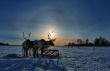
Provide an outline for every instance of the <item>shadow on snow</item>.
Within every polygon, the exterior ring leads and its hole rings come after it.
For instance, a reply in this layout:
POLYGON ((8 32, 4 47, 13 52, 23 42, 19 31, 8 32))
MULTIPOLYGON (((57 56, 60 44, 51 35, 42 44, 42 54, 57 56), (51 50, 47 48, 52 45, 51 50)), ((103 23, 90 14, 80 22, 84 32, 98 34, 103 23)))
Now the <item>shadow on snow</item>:
POLYGON ((11 70, 15 71, 13 70, 18 71, 44 71, 48 70, 55 71, 67 71, 67 70, 63 63, 62 62, 61 58, 59 57, 55 58, 45 57, 31 58, 11 58, 11 59, 6 56, 4 56, 2 60, 1 58, 0 65, 0 70, 3 71, 13 71, 11 70))

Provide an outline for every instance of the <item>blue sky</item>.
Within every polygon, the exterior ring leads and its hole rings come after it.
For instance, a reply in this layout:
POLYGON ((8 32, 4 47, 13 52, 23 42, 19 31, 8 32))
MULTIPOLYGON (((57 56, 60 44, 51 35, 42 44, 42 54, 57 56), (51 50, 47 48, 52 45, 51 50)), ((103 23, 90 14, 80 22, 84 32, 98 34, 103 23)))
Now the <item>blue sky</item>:
MULTIPOLYGON (((20 44, 24 41, 22 32, 28 33, 30 32, 32 33, 30 39, 31 40, 40 39, 42 38, 47 39, 47 32, 50 31, 54 30, 54 35, 52 38, 58 37, 57 38, 56 44, 58 44, 60 42, 62 42, 62 44, 65 44, 69 42, 69 41, 73 41, 78 38, 84 39, 89 38, 91 42, 92 41, 97 37, 101 36, 104 37, 110 41, 110 27, 109 29, 110 23, 110 1, 108 0, 0 0, 0 41, 3 42, 7 42, 13 44, 20 44)), ((25 35, 26 37, 28 36, 26 35, 25 35)))

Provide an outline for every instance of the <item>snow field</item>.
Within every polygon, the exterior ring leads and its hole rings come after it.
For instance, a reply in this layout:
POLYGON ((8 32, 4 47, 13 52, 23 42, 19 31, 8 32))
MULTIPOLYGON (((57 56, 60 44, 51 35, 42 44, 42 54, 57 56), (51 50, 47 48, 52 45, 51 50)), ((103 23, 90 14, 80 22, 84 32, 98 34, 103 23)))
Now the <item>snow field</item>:
POLYGON ((93 50, 93 47, 80 47, 79 49, 76 47, 50 47, 50 49, 58 49, 60 53, 60 56, 56 58, 45 57, 41 57, 41 56, 35 58, 32 56, 31 56, 24 58, 11 58, 6 56, 9 54, 22 54, 22 51, 21 46, 17 47, 11 46, 0 46, 0 71, 110 71, 110 47, 95 47, 95 50, 93 50))

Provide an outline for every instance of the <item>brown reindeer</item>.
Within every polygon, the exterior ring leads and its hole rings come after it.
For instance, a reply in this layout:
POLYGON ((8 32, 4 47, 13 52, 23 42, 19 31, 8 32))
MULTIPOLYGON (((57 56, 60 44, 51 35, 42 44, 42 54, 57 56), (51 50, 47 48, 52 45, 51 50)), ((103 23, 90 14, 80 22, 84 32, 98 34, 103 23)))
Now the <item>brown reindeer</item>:
POLYGON ((22 44, 23 56, 26 57, 28 56, 28 50, 30 54, 30 50, 32 49, 32 44, 33 42, 29 40, 29 38, 31 34, 32 33, 26 34, 29 36, 27 40, 24 36, 24 31, 23 34, 23 38, 26 39, 22 44))
POLYGON ((33 54, 35 58, 37 56, 38 58, 38 49, 42 50, 41 51, 41 56, 43 56, 43 54, 44 50, 50 47, 50 46, 54 46, 54 43, 53 42, 57 39, 55 38, 56 39, 51 39, 51 34, 49 33, 48 35, 47 33, 49 41, 45 41, 44 39, 38 40, 33 41, 33 54))

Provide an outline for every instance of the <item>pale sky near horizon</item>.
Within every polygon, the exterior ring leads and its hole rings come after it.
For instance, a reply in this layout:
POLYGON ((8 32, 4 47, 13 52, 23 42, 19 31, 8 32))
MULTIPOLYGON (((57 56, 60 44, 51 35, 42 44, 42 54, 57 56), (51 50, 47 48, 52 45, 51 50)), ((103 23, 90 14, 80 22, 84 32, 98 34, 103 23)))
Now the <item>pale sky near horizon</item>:
MULTIPOLYGON (((32 33, 30 39, 30 40, 43 39, 41 38, 48 40, 47 38, 47 34, 49 30, 50 31, 54 30, 54 34, 53 34, 52 38, 57 38, 56 42, 56 45, 63 45, 69 43, 67 42, 75 41, 75 39, 80 38, 84 40, 88 37, 90 41, 92 41, 97 37, 101 36, 109 40, 110 42, 110 1, 108 0, 0 0, 0 42, 7 42, 10 44, 20 44, 24 41, 22 32, 28 33, 30 32, 32 33)), ((25 36, 27 37, 26 34, 25 36)))

